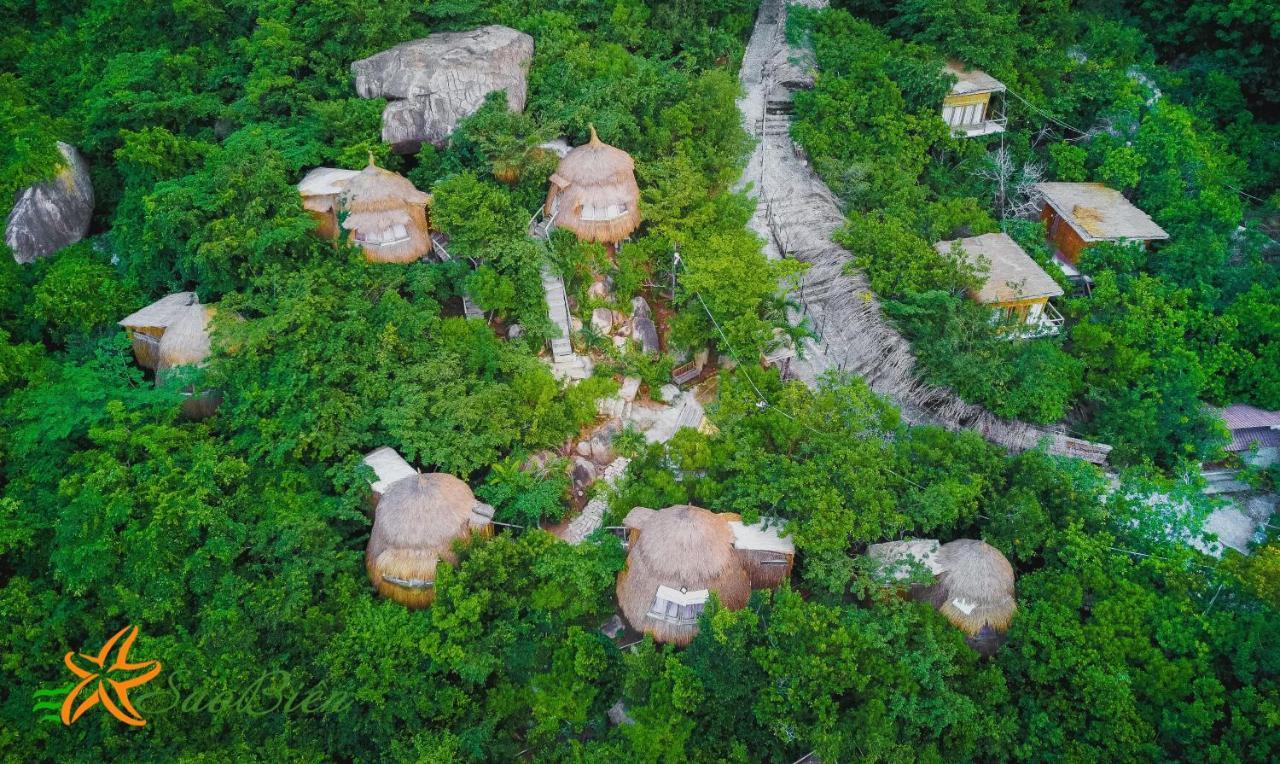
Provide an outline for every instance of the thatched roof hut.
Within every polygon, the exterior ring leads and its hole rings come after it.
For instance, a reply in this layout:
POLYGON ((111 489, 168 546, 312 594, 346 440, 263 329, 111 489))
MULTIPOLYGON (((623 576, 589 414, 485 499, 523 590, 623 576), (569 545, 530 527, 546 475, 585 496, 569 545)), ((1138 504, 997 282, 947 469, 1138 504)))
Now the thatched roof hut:
POLYGON ((952 623, 967 634, 966 641, 977 651, 989 656, 998 648, 1016 610, 1014 570, 1005 556, 997 549, 980 540, 958 539, 938 547, 937 564, 941 571, 934 586, 929 589, 926 598, 952 623))
POLYGON ((118 324, 125 328, 132 342, 132 349, 139 365, 148 369, 155 370, 159 362, 159 346, 167 328, 186 312, 187 307, 199 303, 194 292, 179 292, 170 294, 131 314, 120 320, 118 324))
POLYGON ((442 472, 411 475, 395 482, 386 490, 377 506, 373 527, 366 551, 366 568, 371 581, 380 594, 411 608, 425 607, 433 601, 437 567, 440 561, 457 563, 453 542, 474 535, 489 536, 492 531, 492 507, 477 501, 469 487, 459 479, 442 472))
POLYGON ((617 598, 625 619, 636 629, 653 635, 656 641, 687 645, 697 633, 699 617, 712 591, 729 610, 744 607, 752 589, 775 586, 789 574, 794 548, 788 538, 761 524, 746 526, 735 513, 716 513, 689 505, 677 505, 657 511, 639 506, 631 511, 623 521, 629 537, 628 563, 617 580, 617 598))
MULTIPOLYGON (((217 310, 215 306, 193 302, 181 310, 171 325, 165 330, 158 347, 156 370, 156 381, 159 385, 173 368, 186 366, 203 367, 211 351, 210 323, 217 310)), ((221 401, 221 393, 216 390, 197 390, 189 386, 184 392, 187 397, 182 406, 183 414, 192 419, 200 419, 212 415, 221 401)))
POLYGON ((416 189, 410 181, 398 174, 376 166, 371 153, 368 166, 346 181, 338 200, 341 207, 347 214, 340 227, 353 232, 354 242, 362 248, 370 262, 408 263, 419 259, 429 252, 431 247, 426 211, 431 196, 416 189))
POLYGON ((613 245, 627 238, 640 224, 639 190, 634 173, 634 162, 626 152, 600 141, 592 125, 589 143, 573 148, 562 160, 550 180, 550 186, 543 213, 557 226, 573 232, 579 239, 613 245))
POLYGON ((359 171, 336 168, 321 167, 310 170, 297 186, 304 208, 317 222, 317 233, 326 238, 336 238, 338 232, 337 215, 339 207, 339 198, 349 182, 359 171))

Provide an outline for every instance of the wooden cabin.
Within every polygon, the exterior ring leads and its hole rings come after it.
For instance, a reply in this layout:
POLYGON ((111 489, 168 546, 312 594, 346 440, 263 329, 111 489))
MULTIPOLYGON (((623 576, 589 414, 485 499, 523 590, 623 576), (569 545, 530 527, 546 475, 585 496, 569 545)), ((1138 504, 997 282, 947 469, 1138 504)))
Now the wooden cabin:
POLYGON ((1048 300, 1064 295, 1064 290, 1006 233, 993 233, 974 237, 935 243, 935 249, 944 256, 957 250, 965 262, 987 269, 987 274, 981 287, 969 293, 971 298, 993 309, 993 321, 1012 326, 1007 337, 1029 338, 1058 334, 1064 319, 1048 300))
MULTIPOLYGON (((185 307, 165 331, 158 346, 156 369, 156 385, 162 384, 180 369, 187 367, 204 367, 212 350, 211 323, 217 312, 217 307, 193 302, 185 307)), ((186 385, 182 391, 184 399, 180 407, 185 417, 194 420, 204 419, 214 414, 222 401, 222 392, 215 388, 198 388, 193 385, 186 385)))
POLYGON ((350 231, 354 243, 361 248, 369 262, 406 263, 418 260, 432 250, 427 214, 431 196, 415 188, 409 180, 398 174, 376 166, 371 153, 368 165, 361 172, 332 168, 314 168, 297 185, 304 207, 317 223, 317 233, 335 239, 342 230, 350 231))
POLYGON ((656 641, 686 646, 697 634, 699 618, 713 591, 724 606, 734 611, 746 605, 752 589, 776 587, 790 575, 795 549, 789 536, 783 536, 775 526, 764 522, 745 526, 738 514, 713 512, 689 505, 677 505, 660 510, 638 507, 628 513, 623 524, 628 540, 628 560, 617 581, 617 598, 624 617, 634 629, 652 635, 656 641))
POLYGON ((943 101, 942 118, 951 128, 954 135, 969 137, 981 136, 1003 132, 1007 121, 1004 114, 1003 93, 1007 91, 1005 85, 984 71, 967 67, 952 59, 944 66, 944 72, 955 77, 956 81, 943 101))
POLYGON ((1170 238, 1146 213, 1132 204, 1119 192, 1097 183, 1044 182, 1034 186, 1045 202, 1040 215, 1046 226, 1048 239, 1055 248, 1055 260, 1072 280, 1085 280, 1078 268, 1080 254, 1087 247, 1098 242, 1148 242, 1170 238))
POLYGON ((189 306, 199 303, 194 292, 179 292, 170 294, 120 320, 118 324, 124 328, 131 341, 134 355, 139 365, 147 369, 156 370, 159 360, 159 348, 161 340, 167 328, 180 318, 189 306))
POLYGON ((303 201, 303 208, 317 221, 317 233, 326 238, 336 238, 339 232, 338 223, 339 198, 348 183, 360 171, 325 167, 319 167, 309 171, 297 187, 303 201))
POLYGON ((639 190, 634 173, 634 162, 626 152, 602 142, 592 125, 589 143, 574 148, 566 154, 551 177, 549 190, 543 209, 543 215, 550 224, 573 232, 580 240, 598 242, 612 247, 630 236, 640 223, 639 190))

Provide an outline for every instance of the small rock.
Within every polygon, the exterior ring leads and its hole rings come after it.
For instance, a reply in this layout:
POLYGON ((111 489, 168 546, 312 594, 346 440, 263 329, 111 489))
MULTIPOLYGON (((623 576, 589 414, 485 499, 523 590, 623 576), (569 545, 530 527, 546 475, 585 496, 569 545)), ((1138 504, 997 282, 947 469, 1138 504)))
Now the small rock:
POLYGON ((576 450, 578 454, 585 457, 589 457, 592 452, 592 448, 590 442, 584 440, 579 442, 576 447, 576 450))
POLYGON ((572 332, 576 333, 581 331, 583 327, 583 323, 580 319, 575 316, 570 316, 570 327, 572 332))
POLYGON ((575 457, 571 471, 571 476, 574 484, 575 492, 579 492, 595 480, 596 476, 596 472, 595 465, 587 459, 580 457, 575 457))
POLYGON ((590 443, 590 453, 592 461, 597 464, 604 465, 610 463, 615 456, 609 439, 602 439, 598 437, 592 439, 590 443))
POLYGON ((652 312, 648 304, 642 296, 635 296, 632 301, 632 316, 635 318, 652 318, 652 312))
POLYGON ((628 339, 624 336, 614 336, 612 339, 615 348, 621 351, 625 348, 628 339))
POLYGON ((644 353, 650 355, 658 355, 660 348, 658 334, 653 321, 649 318, 638 317, 633 321, 632 338, 639 342, 644 353))
POLYGON ((641 379, 634 377, 624 377, 619 390, 619 397, 624 400, 629 402, 634 401, 641 383, 641 379))
POLYGON ((659 397, 664 402, 670 403, 680 394, 680 390, 675 384, 665 384, 659 391, 659 397))
POLYGON ((606 335, 611 331, 613 324, 613 312, 607 308, 595 308, 592 313, 591 322, 594 330, 601 335, 606 335))
POLYGON ((587 291, 587 296, 592 299, 602 301, 608 300, 610 295, 609 290, 603 281, 596 281, 591 284, 587 291))
POLYGON ((514 340, 523 336, 524 332, 523 327, 519 324, 514 324, 509 327, 507 334, 509 340, 514 340))

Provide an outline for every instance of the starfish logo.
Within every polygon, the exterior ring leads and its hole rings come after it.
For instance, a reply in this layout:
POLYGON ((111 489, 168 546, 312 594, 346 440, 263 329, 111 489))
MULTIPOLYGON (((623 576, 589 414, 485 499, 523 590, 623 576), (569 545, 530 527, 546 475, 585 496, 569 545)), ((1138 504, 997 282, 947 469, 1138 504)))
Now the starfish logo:
POLYGON ((69 651, 64 657, 64 663, 80 681, 69 690, 59 707, 58 719, 65 725, 71 725, 93 706, 101 704, 112 716, 130 726, 140 727, 147 724, 129 700, 128 691, 146 683, 158 675, 163 667, 157 660, 130 662, 129 652, 139 632, 138 627, 131 625, 122 629, 109 639, 96 655, 69 651))

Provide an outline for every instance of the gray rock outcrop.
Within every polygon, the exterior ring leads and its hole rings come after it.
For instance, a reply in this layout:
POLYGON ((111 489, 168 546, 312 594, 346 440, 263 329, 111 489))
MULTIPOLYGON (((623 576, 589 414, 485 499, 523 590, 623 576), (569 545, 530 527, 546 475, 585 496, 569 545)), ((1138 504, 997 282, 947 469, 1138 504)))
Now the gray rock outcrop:
POLYGON ((58 147, 67 163, 54 178, 23 189, 18 195, 8 217, 5 232, 5 241, 12 250, 16 261, 25 264, 47 256, 82 239, 89 229, 94 203, 94 195, 87 164, 75 148, 59 141, 58 147))
POLYGON ((527 93, 527 73, 534 49, 533 37, 504 26, 492 25, 466 32, 446 32, 407 42, 351 64, 357 92, 363 98, 387 98, 389 102, 383 112, 382 139, 400 153, 415 153, 424 141, 442 147, 460 120, 478 111, 488 93, 505 90, 509 109, 523 111, 527 93))

